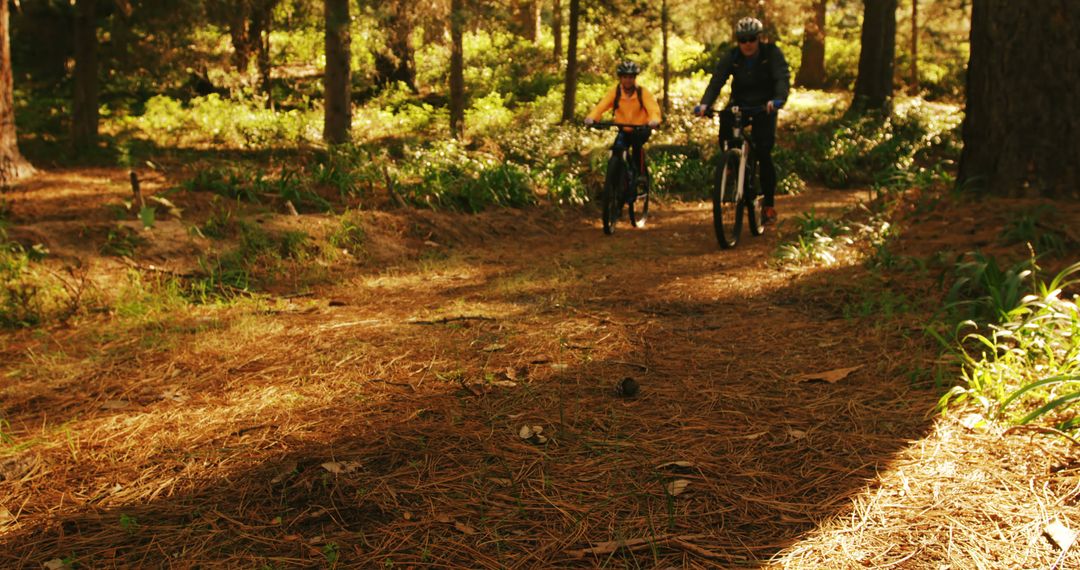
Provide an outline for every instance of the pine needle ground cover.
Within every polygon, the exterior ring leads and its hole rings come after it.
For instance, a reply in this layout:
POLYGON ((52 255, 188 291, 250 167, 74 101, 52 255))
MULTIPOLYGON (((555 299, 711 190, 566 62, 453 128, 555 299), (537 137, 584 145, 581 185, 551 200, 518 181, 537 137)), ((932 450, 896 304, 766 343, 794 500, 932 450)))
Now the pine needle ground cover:
MULTIPOLYGON (((1076 555, 1046 536, 1047 528, 1076 528, 1076 451, 1065 439, 967 424, 963 413, 936 416, 938 344, 922 332, 936 308, 927 298, 937 276, 905 261, 997 242, 973 221, 946 225, 966 203, 920 212, 899 201, 897 210, 924 221, 898 234, 887 257, 853 243, 830 263, 788 263, 773 254, 797 232, 799 211, 839 219, 868 193, 813 189, 781 200, 782 227, 731 251, 717 251, 703 202, 661 201, 647 228, 603 239, 594 214, 543 208, 465 214, 413 211, 354 213, 349 222, 321 213, 300 214, 313 243, 348 237, 355 256, 306 258, 330 272, 262 293, 194 299, 182 290, 166 295, 172 274, 143 269, 150 296, 129 295, 122 314, 86 312, 65 325, 7 331, 1 345, 4 377, 0 501, 4 564, 86 567, 785 567, 1022 567, 1076 564, 1076 555), (914 269, 885 274, 869 271, 868 258, 914 269), (616 390, 628 377, 640 386, 635 396, 616 390)), ((293 223, 265 220, 266 232, 283 236, 293 223)), ((1006 214, 1014 204, 979 211, 980 219, 1006 214)), ((843 223, 871 225, 868 213, 843 223)), ((279 252, 276 263, 299 262, 279 252)), ((107 255, 99 263, 126 265, 107 255)))

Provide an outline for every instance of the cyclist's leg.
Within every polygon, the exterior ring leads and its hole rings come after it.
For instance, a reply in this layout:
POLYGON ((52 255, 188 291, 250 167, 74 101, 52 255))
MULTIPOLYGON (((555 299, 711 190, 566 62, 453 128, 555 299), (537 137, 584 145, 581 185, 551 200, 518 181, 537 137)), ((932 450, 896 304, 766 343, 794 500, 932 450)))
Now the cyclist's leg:
POLYGON ((754 155, 759 170, 760 190, 763 197, 763 206, 769 208, 774 207, 774 201, 776 185, 776 172, 771 153, 775 144, 775 137, 777 124, 775 112, 770 114, 761 113, 753 117, 754 126, 751 134, 754 145, 754 155))
POLYGON ((729 109, 725 108, 720 113, 720 123, 719 140, 720 148, 722 151, 727 149, 728 145, 733 137, 734 116, 729 109))
POLYGON ((632 142, 633 146, 632 159, 632 164, 639 179, 647 185, 648 175, 647 164, 644 149, 644 145, 650 137, 651 132, 647 130, 644 130, 633 133, 632 142))

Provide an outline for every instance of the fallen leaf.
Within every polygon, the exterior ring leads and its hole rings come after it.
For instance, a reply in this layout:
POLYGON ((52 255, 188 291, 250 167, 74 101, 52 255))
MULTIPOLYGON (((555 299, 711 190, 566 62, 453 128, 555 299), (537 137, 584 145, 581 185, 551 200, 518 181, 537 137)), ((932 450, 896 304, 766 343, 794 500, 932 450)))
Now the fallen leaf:
POLYGON ((853 372, 863 367, 863 365, 853 367, 837 369, 829 371, 823 372, 799 375, 793 379, 798 382, 823 381, 829 383, 834 383, 845 378, 853 372))
POLYGON ((656 466, 657 469, 687 469, 692 468, 696 465, 692 462, 688 461, 671 461, 656 466))
POLYGON ((320 465, 327 471, 334 474, 345 474, 350 473, 359 468, 359 463, 354 461, 349 461, 345 462, 327 462, 320 465))
POLYGON ((118 410, 127 408, 131 404, 127 401, 117 400, 109 400, 101 403, 101 409, 110 410, 118 410))
POLYGON ((447 524, 451 523, 453 519, 449 516, 445 514, 442 513, 435 515, 434 520, 441 523, 447 524))
POLYGON ((1076 531, 1071 530, 1065 526, 1058 520, 1055 519, 1044 528, 1044 532, 1059 549, 1065 550, 1071 547, 1077 536, 1076 531))
POLYGON ((67 567, 62 559, 56 558, 58 559, 53 559, 46 562, 43 565, 46 570, 61 570, 67 567))
POLYGON ((488 352, 493 352, 502 350, 506 348, 505 344, 494 343, 484 347, 481 351, 488 352))
POLYGON ((271 480, 271 484, 278 484, 285 480, 294 474, 297 468, 297 463, 293 461, 282 465, 277 474, 271 480))
POLYGON ((478 532, 474 528, 464 523, 460 522, 455 522, 454 524, 455 528, 464 534, 469 535, 474 535, 478 532))
POLYGON ((519 437, 526 440, 531 438, 534 434, 534 433, 531 427, 532 426, 524 425, 519 429, 519 437))
POLYGON ((791 439, 796 440, 802 439, 806 436, 806 432, 801 430, 793 429, 788 429, 788 434, 791 439))
POLYGON ((15 518, 10 511, 6 508, 0 506, 0 525, 4 525, 15 521, 15 518))
POLYGON ((683 493, 691 481, 684 479, 677 479, 668 483, 666 487, 667 493, 671 496, 677 496, 683 493))
POLYGON ((752 440, 760 438, 768 434, 770 430, 765 430, 763 431, 745 435, 738 438, 743 439, 752 440))

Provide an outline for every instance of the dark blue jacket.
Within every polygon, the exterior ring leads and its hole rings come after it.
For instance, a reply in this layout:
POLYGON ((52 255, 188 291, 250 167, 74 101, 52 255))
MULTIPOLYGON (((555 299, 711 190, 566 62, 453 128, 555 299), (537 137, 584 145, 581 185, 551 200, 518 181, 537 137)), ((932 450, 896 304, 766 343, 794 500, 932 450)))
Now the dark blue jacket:
POLYGON ((729 103, 744 106, 760 106, 771 100, 786 102, 789 93, 790 73, 789 67, 779 47, 771 43, 760 43, 758 52, 749 65, 747 59, 737 46, 725 55, 716 66, 709 84, 700 102, 707 107, 712 106, 728 78, 732 76, 732 97, 729 103))

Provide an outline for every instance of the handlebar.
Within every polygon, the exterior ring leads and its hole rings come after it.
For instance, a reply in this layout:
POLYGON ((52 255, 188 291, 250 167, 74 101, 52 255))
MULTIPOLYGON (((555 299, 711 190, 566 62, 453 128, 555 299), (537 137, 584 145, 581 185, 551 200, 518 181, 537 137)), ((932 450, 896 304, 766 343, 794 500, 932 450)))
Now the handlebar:
POLYGON ((648 125, 637 125, 612 122, 595 122, 587 126, 592 128, 603 129, 615 127, 618 128, 628 128, 636 130, 650 130, 654 129, 648 125))
MULTIPOLYGON (((767 111, 767 105, 751 106, 736 106, 728 107, 733 113, 745 115, 767 111)), ((711 118, 722 112, 722 110, 710 108, 705 110, 704 116, 711 118)))

